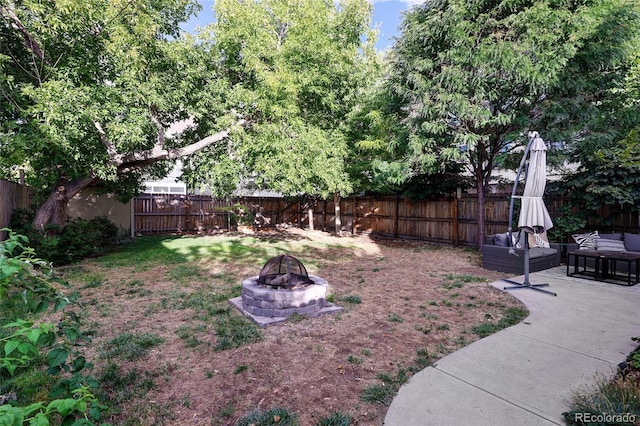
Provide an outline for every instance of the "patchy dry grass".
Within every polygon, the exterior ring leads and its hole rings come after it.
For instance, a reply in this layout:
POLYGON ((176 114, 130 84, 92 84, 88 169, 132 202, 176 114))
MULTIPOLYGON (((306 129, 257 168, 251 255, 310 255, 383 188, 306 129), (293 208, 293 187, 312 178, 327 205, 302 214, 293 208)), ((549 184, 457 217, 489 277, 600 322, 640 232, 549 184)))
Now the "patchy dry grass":
POLYGON ((115 424, 156 424, 231 425, 252 412, 256 416, 273 409, 283 409, 302 425, 330 424, 331 419, 347 424, 380 425, 395 390, 415 372, 445 355, 489 333, 520 320, 526 312, 515 298, 488 285, 500 276, 481 268, 479 255, 472 250, 433 246, 419 242, 376 240, 365 237, 333 237, 323 233, 295 230, 254 235, 226 235, 202 237, 162 237, 144 238, 118 252, 61 269, 62 273, 82 295, 84 322, 95 334, 87 356, 96 361, 97 376, 104 384, 102 397, 113 407, 105 421, 115 424), (299 258, 311 273, 328 279, 331 300, 344 308, 344 312, 311 319, 303 318, 260 330, 231 307, 227 300, 239 294, 242 278, 258 274, 263 264, 271 257, 285 252, 299 258))

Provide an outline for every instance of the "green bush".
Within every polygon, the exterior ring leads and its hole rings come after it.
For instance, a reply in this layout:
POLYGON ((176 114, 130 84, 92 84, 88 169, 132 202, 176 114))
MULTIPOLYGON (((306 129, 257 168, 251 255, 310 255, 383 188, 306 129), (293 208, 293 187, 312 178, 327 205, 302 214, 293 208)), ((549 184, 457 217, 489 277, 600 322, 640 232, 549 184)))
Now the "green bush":
POLYGON ((68 222, 65 227, 61 229, 54 225, 46 226, 44 234, 35 229, 31 224, 36 212, 24 209, 19 209, 14 211, 11 222, 11 227, 14 231, 27 236, 30 244, 41 257, 57 265, 62 265, 104 253, 105 249, 117 242, 118 227, 105 217, 97 217, 91 220, 75 219, 68 222))
POLYGON ((29 247, 27 238, 8 229, 2 229, 8 232, 8 239, 0 243, 0 392, 9 399, 0 404, 0 425, 49 425, 51 419, 55 419, 57 424, 71 424, 77 420, 86 425, 94 425, 93 420, 99 420, 103 407, 92 394, 100 385, 86 373, 93 365, 82 355, 79 342, 88 338, 80 329, 79 317, 75 312, 65 308, 74 301, 60 292, 56 286, 65 284, 53 276, 51 265, 37 257, 33 248, 29 247), (61 317, 57 324, 37 322, 38 314, 45 312, 51 306, 61 317), (16 299, 21 299, 22 306, 17 309, 16 299), (28 320, 19 317, 24 315, 28 320))

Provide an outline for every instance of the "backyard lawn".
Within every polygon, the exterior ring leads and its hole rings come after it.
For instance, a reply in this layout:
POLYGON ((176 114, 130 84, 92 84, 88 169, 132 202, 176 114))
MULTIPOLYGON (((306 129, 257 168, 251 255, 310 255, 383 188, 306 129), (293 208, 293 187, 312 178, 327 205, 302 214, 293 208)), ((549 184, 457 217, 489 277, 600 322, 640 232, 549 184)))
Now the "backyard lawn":
POLYGON ((515 298, 488 285, 503 276, 481 268, 478 252, 468 249, 434 246, 421 242, 374 239, 367 237, 333 237, 325 233, 293 229, 248 235, 234 234, 200 237, 143 237, 106 256, 59 268, 60 273, 80 295, 82 324, 94 337, 86 346, 87 358, 95 363, 93 375, 102 385, 101 398, 110 408, 103 420, 113 424, 232 425, 253 410, 285 409, 270 415, 282 425, 289 415, 297 417, 299 425, 346 424, 381 425, 388 405, 398 387, 414 373, 449 353, 503 327, 522 320, 527 312, 515 298), (257 275, 267 259, 286 252, 300 259, 311 274, 328 279, 330 300, 345 309, 341 312, 315 318, 294 316, 287 322, 260 329, 234 309, 227 300, 240 294, 240 283, 244 277, 257 275))

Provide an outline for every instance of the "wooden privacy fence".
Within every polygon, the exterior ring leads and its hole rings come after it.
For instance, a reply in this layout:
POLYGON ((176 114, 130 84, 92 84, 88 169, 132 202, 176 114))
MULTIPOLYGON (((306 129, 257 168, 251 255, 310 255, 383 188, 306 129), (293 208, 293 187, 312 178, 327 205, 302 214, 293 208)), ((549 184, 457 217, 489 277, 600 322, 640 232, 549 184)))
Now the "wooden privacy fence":
MULTIPOLYGON (((242 204, 261 218, 264 226, 272 226, 286 224, 299 227, 309 227, 308 211, 312 210, 314 229, 335 230, 334 200, 319 201, 311 205, 298 200, 262 197, 248 197, 228 199, 217 199, 207 196, 165 194, 161 195, 146 194, 135 198, 135 231, 140 234, 186 232, 199 232, 203 233, 229 229, 229 212, 234 204, 242 204)), ((477 220, 478 204, 475 195, 465 194, 460 197, 454 197, 425 200, 413 200, 394 196, 380 197, 348 197, 340 200, 342 230, 356 234, 367 233, 393 237, 423 240, 458 245, 477 246, 477 220)), ((487 196, 485 200, 485 231, 486 235, 507 231, 510 196, 503 194, 496 196, 487 196)), ((640 230, 637 214, 612 218, 612 227, 633 232, 640 230)), ((552 217, 559 217, 561 209, 567 200, 552 199, 546 201, 552 217)), ((609 215, 605 206, 601 215, 609 215)))
MULTIPOLYGON (((30 188, 24 185, 4 180, 0 180, 0 229, 9 227, 13 211, 18 208, 28 208, 30 205, 30 200, 32 192, 30 188)), ((3 241, 6 237, 6 232, 0 232, 0 241, 3 241)))
POLYGON ((155 194, 143 194, 134 198, 134 217, 135 233, 140 234, 183 232, 187 233, 196 232, 203 233, 229 229, 232 225, 231 214, 233 207, 239 204, 248 207, 252 214, 257 215, 262 219, 265 226, 272 226, 283 223, 291 223, 301 227, 300 207, 298 201, 288 201, 281 198, 239 198, 221 199, 203 195, 155 194))
MULTIPOLYGON (((204 233, 230 229, 230 212, 236 204, 246 206, 258 219, 262 226, 287 225, 301 227, 310 227, 308 211, 312 211, 314 229, 335 230, 334 200, 319 201, 311 204, 295 199, 263 197, 246 197, 226 199, 219 199, 208 196, 170 194, 164 195, 144 194, 133 199, 133 217, 136 234, 189 233, 204 233)), ((356 234, 369 233, 393 237, 415 239, 458 245, 477 246, 477 220, 478 204, 475 195, 463 194, 462 196, 424 200, 413 200, 396 196, 376 197, 355 196, 341 199, 339 205, 341 216, 342 230, 356 234)), ((29 207, 32 190, 26 186, 0 179, 0 228, 8 227, 13 210, 29 207)), ((486 235, 507 231, 510 194, 487 195, 485 202, 485 231, 486 235)), ((613 206, 604 206, 599 213, 600 217, 609 219, 610 224, 606 227, 597 224, 596 216, 585 226, 588 230, 640 232, 639 213, 616 214, 613 206)), ((546 197, 545 201, 552 218, 561 218, 569 201, 561 198, 546 197)))

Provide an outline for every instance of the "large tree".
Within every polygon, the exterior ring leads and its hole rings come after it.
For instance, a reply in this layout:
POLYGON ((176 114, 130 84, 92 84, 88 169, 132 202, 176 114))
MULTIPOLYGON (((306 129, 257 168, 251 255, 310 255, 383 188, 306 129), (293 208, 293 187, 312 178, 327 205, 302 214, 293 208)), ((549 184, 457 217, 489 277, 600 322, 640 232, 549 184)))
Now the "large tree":
POLYGON ((28 181, 46 193, 33 224, 41 230, 48 224, 65 225, 67 200, 89 186, 102 185, 116 192, 125 200, 139 190, 144 174, 166 173, 168 166, 165 161, 188 155, 226 138, 234 121, 224 97, 225 79, 216 72, 214 49, 206 43, 195 44, 193 39, 180 40, 180 26, 198 7, 193 0, 161 0, 150 2, 139 0, 72 0, 63 2, 28 0, 18 2, 0 0, 0 151, 5 173, 12 166, 26 167, 28 181), (188 138, 166 138, 166 130, 172 123, 190 117, 194 124, 188 138))
POLYGON ((565 157, 579 166, 574 172, 568 173, 558 187, 562 194, 570 199, 574 208, 572 215, 582 219, 601 220, 605 225, 609 217, 598 218, 598 212, 604 206, 608 206, 611 212, 637 213, 640 209, 640 192, 637 187, 640 180, 640 162, 638 153, 640 118, 640 2, 601 2, 592 8, 592 16, 601 18, 589 20, 589 31, 578 54, 567 66, 562 78, 564 85, 556 89, 549 99, 539 119, 543 126, 549 128, 554 139, 569 142, 565 157))
POLYGON ((286 195, 306 196, 311 199, 351 193, 353 186, 346 171, 348 152, 344 129, 345 118, 357 101, 360 88, 368 77, 367 70, 376 59, 374 50, 375 34, 370 30, 371 6, 366 0, 344 0, 337 3, 313 0, 254 0, 239 2, 235 0, 218 0, 215 4, 216 22, 200 36, 211 34, 221 54, 221 69, 232 87, 228 94, 243 115, 250 118, 252 125, 246 131, 241 144, 232 147, 232 152, 205 150, 192 158, 187 166, 186 175, 191 184, 209 184, 215 190, 219 181, 238 181, 241 176, 253 179, 257 185, 279 191, 286 195))
MULTIPOLYGON (((403 121, 409 130, 403 142, 410 156, 415 173, 438 173, 449 161, 462 161, 469 169, 474 178, 478 196, 478 246, 484 241, 484 195, 492 172, 507 153, 526 142, 527 129, 539 130, 546 138, 547 128, 536 128, 545 111, 550 111, 551 101, 563 97, 563 87, 568 84, 566 71, 581 51, 594 48, 587 43, 600 39, 595 35, 604 27, 599 23, 629 18, 631 2, 612 0, 593 2, 589 0, 573 1, 549 1, 430 0, 406 13, 399 39, 393 48, 394 71, 391 75, 390 90, 398 97, 403 121)), ((573 100, 586 99, 602 86, 584 86, 574 93, 573 100)), ((566 124, 565 116, 556 113, 553 125, 566 124)), ((614 47, 604 44, 601 49, 614 47)))

